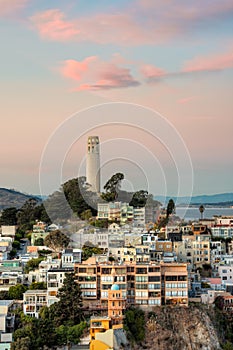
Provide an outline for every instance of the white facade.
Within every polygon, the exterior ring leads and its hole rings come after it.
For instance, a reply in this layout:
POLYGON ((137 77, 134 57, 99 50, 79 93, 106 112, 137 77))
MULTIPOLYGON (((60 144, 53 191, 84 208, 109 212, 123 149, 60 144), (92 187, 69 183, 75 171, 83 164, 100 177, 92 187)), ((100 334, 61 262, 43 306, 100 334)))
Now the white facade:
POLYGON ((133 225, 136 227, 145 227, 145 207, 141 207, 143 208, 134 208, 133 211, 133 225))
POLYGON ((233 237, 233 227, 229 226, 216 226, 218 227, 213 227, 211 228, 212 234, 215 238, 216 237, 226 238, 231 237, 229 238, 233 237))
POLYGON ((23 311, 25 315, 29 315, 29 316, 38 318, 39 317, 39 313, 41 309, 43 306, 47 306, 47 290, 27 290, 23 295, 23 311))
POLYGON ((222 281, 222 284, 233 284, 233 264, 231 265, 220 265, 218 268, 218 272, 220 277, 222 281))
POLYGON ((73 272, 73 268, 63 268, 59 269, 52 269, 48 271, 47 276, 47 287, 48 291, 47 302, 48 307, 59 300, 57 297, 58 289, 60 289, 63 285, 65 277, 66 274, 69 273, 73 272))
POLYGON ((91 191, 99 193, 100 191, 100 162, 99 141, 99 137, 97 136, 89 136, 88 139, 87 148, 86 169, 86 179, 87 183, 91 185, 90 191, 91 189, 91 191))
POLYGON ((13 226, 9 226, 3 225, 2 227, 1 225, 1 229, 2 233, 1 231, 2 236, 7 236, 14 237, 16 232, 16 226, 12 225, 13 226))

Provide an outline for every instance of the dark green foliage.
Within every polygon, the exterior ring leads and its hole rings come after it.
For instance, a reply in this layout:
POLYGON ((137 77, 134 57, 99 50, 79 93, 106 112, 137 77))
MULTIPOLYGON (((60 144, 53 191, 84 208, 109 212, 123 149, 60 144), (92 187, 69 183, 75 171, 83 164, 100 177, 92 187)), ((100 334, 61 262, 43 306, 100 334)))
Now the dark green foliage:
POLYGON ((17 213, 17 224, 20 225, 23 230, 31 230, 33 226, 35 220, 34 216, 34 212, 36 205, 37 207, 38 201, 34 198, 29 198, 17 213))
POLYGON ((103 253, 103 249, 98 247, 93 246, 93 247, 85 245, 82 248, 82 260, 86 260, 94 254, 101 254, 103 253))
POLYGON ((10 287, 8 293, 9 298, 11 299, 18 300, 22 300, 23 298, 23 294, 28 288, 25 286, 21 284, 16 284, 18 285, 12 286, 10 287))
POLYGON ((174 199, 170 199, 167 205, 166 214, 167 218, 172 214, 175 212, 175 204, 173 200, 174 199))
POLYGON ((9 296, 8 291, 3 291, 5 290, 1 291, 0 292, 0 300, 10 300, 9 296))
POLYGON ((46 283, 42 282, 32 282, 30 286, 29 287, 30 290, 43 290, 47 289, 46 283))
POLYGON ((44 242, 45 245, 50 248, 56 252, 58 252, 62 250, 67 247, 70 241, 69 237, 59 230, 56 230, 51 232, 45 237, 44 242))
POLYGON ((53 304, 55 322, 56 326, 65 325, 69 326, 73 326, 79 323, 83 320, 83 313, 81 308, 82 304, 81 290, 80 290, 79 286, 75 281, 75 273, 67 273, 64 282, 63 286, 59 289, 58 294, 59 302, 53 304))
POLYGON ((90 225, 100 228, 108 228, 108 225, 109 223, 107 219, 102 219, 100 220, 91 221, 90 224, 90 225))
POLYGON ((35 240, 34 245, 37 246, 44 246, 44 239, 43 238, 39 238, 35 240))
POLYGON ((227 341, 223 346, 223 350, 233 350, 233 344, 231 342, 227 341))
POLYGON ((83 317, 83 312, 80 308, 82 304, 81 293, 78 284, 75 283, 75 274, 67 274, 64 281, 64 285, 59 291, 60 302, 53 304, 49 307, 45 306, 40 311, 39 319, 26 316, 21 312, 16 313, 16 324, 18 329, 14 333, 14 341, 11 346, 11 349, 16 350, 22 349, 29 350, 55 349, 59 346, 69 345, 78 343, 87 324, 81 320, 83 317))
POLYGON ((143 341, 145 337, 145 312, 138 308, 130 307, 125 313, 124 325, 124 329, 125 329, 130 340, 137 342, 143 341))
POLYGON ((90 209, 88 209, 84 211, 80 214, 80 218, 83 220, 86 220, 87 221, 92 217, 92 213, 90 209))
POLYGON ((42 221, 48 224, 51 224, 52 223, 51 220, 48 215, 43 204, 39 204, 41 205, 37 205, 34 209, 33 214, 34 220, 37 220, 42 221))
POLYGON ((0 218, 0 225, 16 225, 17 223, 17 215, 18 209, 14 208, 16 207, 10 207, 12 208, 7 208, 2 211, 2 214, 0 218))
POLYGON ((12 258, 14 258, 17 254, 17 250, 16 249, 12 249, 9 253, 9 257, 12 258))
POLYGON ((66 326, 62 325, 56 328, 57 343, 60 345, 67 344, 78 344, 80 340, 80 338, 83 333, 83 332, 87 327, 87 326, 86 322, 81 322, 80 324, 72 326, 66 326))
POLYGON ((68 181, 63 184, 62 186, 64 193, 66 199, 70 206, 72 210, 76 215, 81 216, 81 214, 88 210, 90 210, 92 216, 96 216, 97 212, 94 208, 95 207, 95 203, 98 197, 95 194, 88 190, 88 187, 86 183, 86 178, 84 177, 78 177, 80 178, 75 178, 68 181))
POLYGON ((20 242, 16 240, 14 240, 12 244, 12 247, 18 250, 20 247, 20 242))
POLYGON ((137 208, 141 207, 145 207, 145 206, 147 202, 148 196, 148 192, 143 190, 141 190, 136 192, 135 192, 133 196, 131 201, 130 201, 129 205, 134 207, 137 208))
POLYGON ((28 350, 32 349, 30 347, 30 338, 28 337, 19 337, 12 343, 11 344, 11 350, 28 350))
POLYGON ((104 186, 105 193, 102 193, 101 198, 108 202, 113 201, 117 199, 120 188, 121 182, 124 178, 124 175, 121 173, 116 173, 110 178, 104 186))
POLYGON ((29 271, 33 271, 38 268, 41 261, 44 260, 44 257, 38 257, 40 258, 35 258, 30 260, 26 263, 24 271, 25 273, 29 273, 29 271))

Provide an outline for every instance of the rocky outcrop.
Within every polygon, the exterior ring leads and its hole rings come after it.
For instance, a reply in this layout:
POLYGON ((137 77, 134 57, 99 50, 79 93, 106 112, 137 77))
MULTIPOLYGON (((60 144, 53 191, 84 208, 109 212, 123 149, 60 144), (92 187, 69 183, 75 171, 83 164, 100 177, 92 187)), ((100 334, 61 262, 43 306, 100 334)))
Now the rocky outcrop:
POLYGON ((192 307, 156 307, 153 313, 148 315, 146 326, 146 337, 144 342, 134 346, 135 350, 143 349, 158 350, 220 350, 221 348, 216 331, 212 322, 204 308, 192 307))

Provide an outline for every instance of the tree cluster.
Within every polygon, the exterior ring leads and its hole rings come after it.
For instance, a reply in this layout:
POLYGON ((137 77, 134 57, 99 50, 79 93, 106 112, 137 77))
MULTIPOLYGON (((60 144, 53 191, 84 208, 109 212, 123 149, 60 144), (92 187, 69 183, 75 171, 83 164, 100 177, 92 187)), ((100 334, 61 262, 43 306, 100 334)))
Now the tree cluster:
POLYGON ((57 303, 53 304, 49 307, 43 307, 40 312, 40 315, 38 319, 27 316, 25 316, 22 312, 18 314, 16 318, 18 326, 16 331, 14 333, 14 341, 11 346, 11 350, 27 350, 56 349, 60 346, 65 345, 76 344, 79 342, 84 330, 87 326, 86 322, 84 321, 83 312, 81 308, 82 304, 81 292, 78 285, 75 281, 75 275, 72 273, 66 275, 63 287, 59 290, 58 295, 60 299, 57 303))
POLYGON ((127 334, 128 337, 131 342, 136 342, 137 344, 145 339, 145 315, 144 311, 138 308, 132 307, 128 308, 125 313, 124 324, 124 329, 126 330, 127 334))

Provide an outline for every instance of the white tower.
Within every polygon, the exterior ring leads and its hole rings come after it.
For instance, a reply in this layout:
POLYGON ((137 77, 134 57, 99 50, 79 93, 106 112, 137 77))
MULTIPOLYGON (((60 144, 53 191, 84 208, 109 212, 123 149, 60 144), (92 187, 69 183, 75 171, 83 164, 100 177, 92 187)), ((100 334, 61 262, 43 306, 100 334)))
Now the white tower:
POLYGON ((99 142, 99 137, 97 136, 90 136, 88 137, 87 148, 86 171, 86 180, 91 186, 90 190, 99 193, 100 191, 100 163, 99 142))

